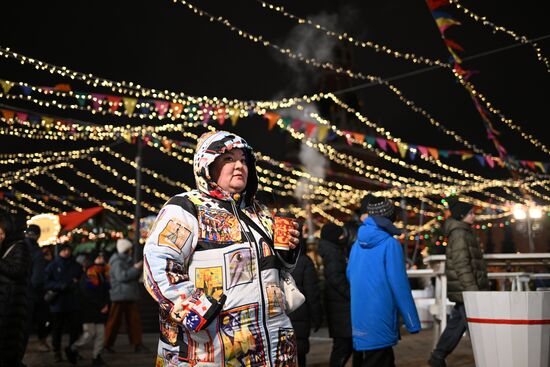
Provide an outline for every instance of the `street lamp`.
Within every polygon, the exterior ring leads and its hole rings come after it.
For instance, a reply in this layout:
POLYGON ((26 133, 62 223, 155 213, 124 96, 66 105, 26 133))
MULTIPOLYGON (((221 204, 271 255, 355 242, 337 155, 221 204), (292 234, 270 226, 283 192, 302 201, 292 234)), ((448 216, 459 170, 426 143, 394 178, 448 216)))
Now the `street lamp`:
POLYGON ((537 206, 533 203, 529 203, 528 205, 516 204, 514 207, 512 212, 515 219, 519 221, 527 220, 527 231, 529 243, 529 250, 532 254, 535 249, 533 236, 532 220, 540 219, 542 216, 542 212, 541 208, 537 206))

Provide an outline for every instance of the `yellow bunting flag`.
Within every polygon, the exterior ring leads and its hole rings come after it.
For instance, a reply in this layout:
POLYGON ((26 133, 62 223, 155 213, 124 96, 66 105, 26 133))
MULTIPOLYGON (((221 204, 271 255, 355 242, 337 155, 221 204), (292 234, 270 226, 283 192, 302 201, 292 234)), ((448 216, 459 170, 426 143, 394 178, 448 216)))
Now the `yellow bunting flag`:
POLYGON ((231 115, 230 119, 231 117, 232 126, 236 126, 237 121, 239 118, 239 112, 241 112, 237 109, 236 108, 232 109, 231 115))
POLYGON ((319 143, 320 142, 324 142, 328 134, 329 128, 328 126, 324 125, 319 125, 318 130, 318 135, 317 135, 319 143))
POLYGON ((542 171, 540 172, 546 173, 545 167, 544 166, 542 162, 537 161, 533 163, 535 163, 535 166, 540 167, 538 168, 542 171))
POLYGON ((268 130, 270 130, 271 131, 277 122, 280 118, 280 115, 277 114, 272 112, 266 112, 264 115, 264 116, 268 121, 268 130))
POLYGON ((0 80, 0 85, 1 85, 4 92, 4 93, 8 93, 11 88, 15 85, 15 83, 10 81, 4 80, 0 80))
POLYGON ((472 158, 475 155, 468 153, 464 153, 466 154, 463 154, 461 158, 463 159, 461 160, 464 160, 472 158))
POLYGON ((135 109, 137 103, 137 99, 136 98, 124 97, 123 100, 124 107, 127 115, 130 116, 132 115, 135 109))
POLYGON ((397 142, 398 149, 400 154, 402 158, 405 158, 405 156, 408 150, 408 145, 405 143, 401 142, 397 142))
POLYGON ((122 136, 125 141, 130 144, 132 141, 132 137, 130 132, 126 132, 122 133, 122 136))
POLYGON ((49 131, 51 128, 53 124, 53 121, 54 119, 50 117, 42 117, 42 123, 46 130, 49 131))

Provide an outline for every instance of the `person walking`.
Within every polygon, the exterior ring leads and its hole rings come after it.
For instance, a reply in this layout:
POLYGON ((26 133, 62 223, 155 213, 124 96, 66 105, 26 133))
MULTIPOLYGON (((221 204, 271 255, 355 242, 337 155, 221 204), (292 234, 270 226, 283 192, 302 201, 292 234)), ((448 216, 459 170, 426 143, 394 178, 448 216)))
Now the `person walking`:
POLYGON ((111 287, 110 292, 111 306, 107 322, 105 328, 104 348, 110 352, 114 351, 114 346, 123 316, 125 316, 128 335, 130 344, 134 346, 134 352, 146 351, 147 349, 142 342, 142 327, 138 301, 140 298, 139 280, 142 275, 143 261, 134 263, 132 255, 133 251, 133 244, 127 239, 117 239, 116 247, 117 252, 110 257, 109 264, 109 270, 111 287))
POLYGON ((71 350, 77 353, 79 349, 93 342, 92 361, 92 366, 103 366, 105 363, 101 355, 103 349, 104 337, 104 327, 107 319, 109 308, 109 275, 108 266, 105 262, 103 253, 99 253, 93 260, 93 263, 87 267, 80 283, 79 291, 79 295, 81 307, 81 317, 83 332, 77 341, 71 345, 71 350))
POLYGON ((82 273, 82 267, 72 258, 72 247, 67 243, 59 245, 57 257, 45 268, 45 288, 46 292, 49 296, 50 308, 52 319, 52 342, 54 353, 55 362, 62 362, 61 345, 62 337, 65 327, 68 326, 69 332, 69 342, 64 351, 69 362, 73 364, 77 363, 77 354, 70 350, 70 346, 78 339, 81 329, 79 310, 78 291, 78 287, 82 273))
POLYGON ((296 266, 291 273, 300 292, 305 295, 305 302, 298 308, 288 315, 294 329, 297 341, 297 347, 298 367, 306 367, 306 357, 310 348, 309 340, 311 329, 316 333, 321 326, 323 315, 318 278, 314 263, 311 259, 305 252, 306 245, 303 239, 300 247, 304 250, 300 254, 296 266))
POLYGON ((397 344, 400 337, 399 328, 399 313, 401 316, 409 333, 418 333, 421 327, 406 272, 401 244, 393 236, 401 233, 394 225, 395 213, 393 204, 388 199, 375 197, 367 205, 368 218, 363 218, 363 223, 359 229, 357 239, 352 247, 346 273, 350 283, 352 334, 354 352, 353 367, 390 367, 395 366, 393 346, 397 344))
POLYGON ((347 250, 345 247, 345 235, 342 227, 330 222, 324 225, 321 229, 319 247, 319 254, 323 260, 324 288, 324 304, 329 330, 329 335, 332 339, 332 350, 330 356, 330 367, 342 367, 346 364, 353 352, 351 320, 350 299, 350 291, 349 282, 346 276, 346 269, 348 258, 347 250))
POLYGON ((468 327, 462 291, 485 291, 490 289, 486 266, 480 246, 471 228, 475 218, 474 206, 452 197, 448 202, 451 215, 444 223, 444 233, 447 238, 445 271, 447 279, 448 298, 455 303, 445 329, 441 335, 428 361, 429 365, 433 367, 446 367, 445 359, 455 349, 468 327))
POLYGON ((19 229, 18 222, 8 214, 0 214, 0 221, 0 367, 19 367, 23 365, 25 329, 27 321, 26 308, 28 295, 27 290, 28 274, 30 267, 30 259, 28 247, 24 241, 23 227, 19 229))
POLYGON ((194 173, 198 189, 176 195, 167 202, 161 210, 149 234, 144 250, 144 275, 146 288, 160 306, 161 331, 156 365, 184 367, 197 365, 212 366, 296 366, 296 341, 291 322, 285 312, 285 296, 282 290, 281 272, 292 270, 299 254, 299 233, 296 222, 293 229, 290 224, 280 237, 288 246, 286 250, 276 250, 273 241, 273 219, 271 213, 255 199, 258 183, 254 154, 247 142, 237 135, 224 131, 204 133, 198 140, 194 160, 194 173))

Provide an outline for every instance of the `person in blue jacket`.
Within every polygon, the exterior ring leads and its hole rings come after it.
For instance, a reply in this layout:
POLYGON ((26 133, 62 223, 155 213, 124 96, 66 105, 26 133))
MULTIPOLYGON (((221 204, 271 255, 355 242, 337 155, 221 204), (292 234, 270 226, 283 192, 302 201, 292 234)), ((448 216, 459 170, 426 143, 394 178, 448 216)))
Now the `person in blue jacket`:
POLYGON ((357 239, 352 247, 346 272, 350 285, 352 332, 354 354, 353 359, 353 367, 378 367, 395 366, 392 347, 397 344, 400 337, 399 328, 399 313, 401 316, 409 333, 418 333, 421 327, 406 272, 401 244, 393 236, 401 233, 394 225, 395 215, 393 204, 386 199, 374 197, 362 208, 361 225, 358 231, 357 239))

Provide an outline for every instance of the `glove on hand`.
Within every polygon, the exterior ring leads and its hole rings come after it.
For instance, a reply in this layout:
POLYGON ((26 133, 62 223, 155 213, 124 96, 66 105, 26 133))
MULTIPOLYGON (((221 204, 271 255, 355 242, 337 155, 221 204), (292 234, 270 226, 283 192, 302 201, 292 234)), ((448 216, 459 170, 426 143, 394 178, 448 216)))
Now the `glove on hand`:
POLYGON ((219 300, 207 295, 201 290, 197 290, 189 300, 191 306, 183 321, 186 328, 196 332, 205 329, 218 315, 222 309, 227 297, 223 293, 219 300))

